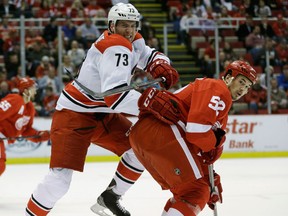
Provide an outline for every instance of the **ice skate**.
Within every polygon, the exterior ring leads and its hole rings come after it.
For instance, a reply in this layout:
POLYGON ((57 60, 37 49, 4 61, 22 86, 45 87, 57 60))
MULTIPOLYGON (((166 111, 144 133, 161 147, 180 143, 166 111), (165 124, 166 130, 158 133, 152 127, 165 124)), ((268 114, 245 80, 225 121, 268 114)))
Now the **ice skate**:
POLYGON ((116 194, 111 190, 113 189, 107 189, 98 197, 97 202, 97 203, 92 206, 91 207, 90 209, 96 214, 97 214, 101 216, 130 216, 130 213, 122 206, 121 205, 119 201, 121 197, 121 196, 116 194))

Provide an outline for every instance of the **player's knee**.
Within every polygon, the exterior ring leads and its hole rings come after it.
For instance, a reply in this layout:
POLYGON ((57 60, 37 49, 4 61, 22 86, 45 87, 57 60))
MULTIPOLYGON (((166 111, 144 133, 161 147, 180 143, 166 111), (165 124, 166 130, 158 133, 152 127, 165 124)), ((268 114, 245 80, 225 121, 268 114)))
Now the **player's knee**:
POLYGON ((4 159, 0 159, 0 176, 3 174, 6 168, 6 163, 4 159))
POLYGON ((168 216, 173 215, 178 216, 187 215, 196 216, 200 213, 202 209, 196 204, 192 204, 186 201, 180 200, 181 201, 177 201, 174 203, 172 205, 169 209, 166 215, 168 216))

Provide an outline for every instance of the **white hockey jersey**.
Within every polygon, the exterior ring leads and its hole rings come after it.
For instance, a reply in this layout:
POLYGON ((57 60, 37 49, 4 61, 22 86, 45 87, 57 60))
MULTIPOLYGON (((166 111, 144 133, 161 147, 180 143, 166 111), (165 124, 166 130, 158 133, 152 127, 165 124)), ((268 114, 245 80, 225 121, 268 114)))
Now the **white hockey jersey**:
MULTIPOLYGON (((136 66, 145 70, 148 64, 155 59, 164 59, 169 62, 170 62, 167 56, 145 45, 145 42, 141 34, 137 33, 132 43, 128 40, 120 35, 116 34, 110 34, 106 30, 91 47, 88 51, 85 59, 81 67, 77 80, 83 85, 95 92, 100 93, 118 87, 129 85, 136 66)), ((95 98, 88 94, 79 86, 74 81, 66 85, 64 88, 57 103, 56 109, 60 110, 64 108, 78 112, 103 112, 107 113, 116 112, 120 112, 134 115, 138 115, 138 108, 137 103, 140 93, 134 90, 114 96, 112 102, 110 96, 109 104, 102 97, 101 99, 95 98)))

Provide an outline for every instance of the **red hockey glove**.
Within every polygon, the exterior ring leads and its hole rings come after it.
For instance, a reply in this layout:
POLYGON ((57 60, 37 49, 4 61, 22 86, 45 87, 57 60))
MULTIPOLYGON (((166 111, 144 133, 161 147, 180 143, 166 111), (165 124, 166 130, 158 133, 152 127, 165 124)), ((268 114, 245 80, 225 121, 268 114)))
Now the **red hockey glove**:
POLYGON ((203 152, 201 153, 202 157, 204 163, 210 165, 208 164, 212 164, 218 159, 219 159, 222 154, 223 150, 224 147, 222 146, 218 147, 215 147, 217 148, 211 150, 208 152, 203 152))
POLYGON ((165 60, 161 59, 157 59, 150 63, 147 68, 147 72, 149 72, 152 76, 154 79, 160 77, 165 77, 166 81, 159 84, 166 89, 168 89, 170 88, 178 82, 179 76, 178 72, 165 60))
POLYGON ((164 91, 160 91, 154 88, 150 87, 144 91, 138 101, 139 110, 140 110, 139 118, 148 113, 152 114, 157 118, 166 123, 171 124, 176 124, 181 118, 182 117, 180 112, 178 109, 178 105, 176 99, 176 97, 174 101, 172 93, 164 91))
MULTIPOLYGON (((210 207, 213 211, 217 202, 223 203, 221 202, 223 202, 222 195, 223 190, 222 187, 220 180, 220 176, 216 173, 214 171, 214 184, 215 186, 213 191, 211 191, 210 198, 207 204, 208 204, 209 208, 210 207)), ((209 177, 208 178, 209 180, 209 177)))
POLYGON ((33 142, 39 142, 46 141, 50 139, 50 132, 48 131, 38 131, 35 138, 31 138, 28 140, 31 140, 33 142))

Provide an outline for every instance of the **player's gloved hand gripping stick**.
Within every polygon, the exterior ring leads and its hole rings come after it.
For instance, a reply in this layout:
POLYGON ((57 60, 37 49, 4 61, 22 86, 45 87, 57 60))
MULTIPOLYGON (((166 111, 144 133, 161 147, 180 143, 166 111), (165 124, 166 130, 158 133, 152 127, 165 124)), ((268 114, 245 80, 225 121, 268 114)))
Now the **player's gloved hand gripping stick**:
POLYGON ((75 78, 72 75, 70 71, 65 68, 66 72, 70 78, 70 79, 74 80, 76 84, 80 87, 88 94, 96 98, 101 98, 125 92, 131 90, 136 90, 145 87, 151 86, 155 84, 155 83, 164 82, 167 80, 163 77, 160 77, 150 81, 137 84, 127 85, 129 86, 124 86, 116 88, 100 93, 95 92, 88 88, 82 84, 75 78))

